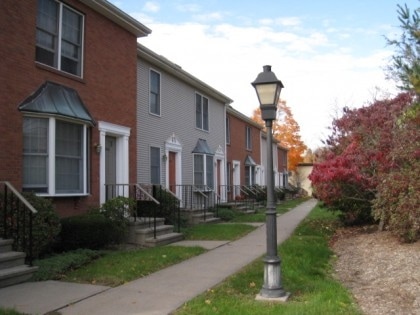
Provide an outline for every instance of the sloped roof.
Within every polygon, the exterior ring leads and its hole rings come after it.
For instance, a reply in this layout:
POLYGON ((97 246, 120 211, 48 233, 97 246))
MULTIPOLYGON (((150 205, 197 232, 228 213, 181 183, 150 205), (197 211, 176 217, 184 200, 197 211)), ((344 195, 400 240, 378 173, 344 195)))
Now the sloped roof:
POLYGON ((33 93, 18 106, 18 109, 23 112, 39 113, 76 119, 95 125, 96 123, 84 104, 79 95, 74 89, 55 83, 47 81, 33 93))
POLYGON ((212 97, 218 101, 226 105, 231 103, 234 101, 217 90, 202 81, 191 74, 182 69, 182 67, 172 62, 163 56, 156 53, 142 44, 137 43, 137 52, 138 58, 145 60, 156 66, 161 68, 185 83, 186 83, 197 89, 202 93, 204 93, 212 97))
POLYGON ((209 147, 206 140, 203 139, 199 139, 195 147, 192 152, 193 153, 205 154, 210 155, 214 155, 214 154, 209 147))
POLYGON ((245 160, 245 165, 248 166, 256 166, 257 164, 250 155, 247 155, 246 159, 245 160))
POLYGON ((133 34, 137 37, 144 37, 150 34, 151 30, 147 27, 108 1, 106 0, 79 0, 82 2, 104 16, 133 34))

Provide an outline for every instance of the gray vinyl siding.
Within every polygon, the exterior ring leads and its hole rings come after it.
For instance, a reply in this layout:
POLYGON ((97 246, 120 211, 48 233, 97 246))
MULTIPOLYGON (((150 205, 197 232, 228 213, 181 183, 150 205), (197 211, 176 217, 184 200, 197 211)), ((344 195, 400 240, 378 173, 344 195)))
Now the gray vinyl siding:
MULTIPOLYGON (((193 182, 193 157, 192 152, 199 138, 205 139, 213 152, 220 146, 225 150, 225 104, 216 100, 193 86, 184 82, 175 76, 166 72, 157 65, 153 65, 138 57, 137 68, 137 144, 137 183, 150 183, 150 146, 160 147, 162 156, 165 152, 165 142, 172 134, 176 135, 182 145, 182 184, 190 186, 193 182), (161 111, 160 116, 149 114, 149 69, 159 72, 161 76, 161 111), (195 96, 196 92, 209 99, 209 131, 200 130, 196 128, 195 111, 195 96)), ((161 183, 165 184, 166 172, 165 163, 161 160, 161 183)))

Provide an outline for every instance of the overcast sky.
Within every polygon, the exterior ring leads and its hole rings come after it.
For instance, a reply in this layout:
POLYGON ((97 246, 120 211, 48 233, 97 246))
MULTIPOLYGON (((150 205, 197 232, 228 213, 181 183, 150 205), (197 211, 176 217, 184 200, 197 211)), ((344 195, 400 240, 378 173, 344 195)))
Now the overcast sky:
POLYGON ((300 127, 302 139, 312 150, 322 145, 321 140, 327 136, 332 119, 343 106, 360 107, 371 101, 374 97, 396 94, 395 83, 386 79, 385 67, 389 64, 390 57, 394 52, 394 48, 387 45, 385 37, 396 38, 401 32, 397 14, 397 4, 407 4, 412 10, 419 7, 420 0, 399 1, 395 0, 260 0, 256 1, 240 0, 165 0, 151 1, 129 0, 111 0, 112 3, 152 30, 148 37, 138 39, 142 44, 180 66, 186 71, 234 100, 232 106, 248 116, 259 106, 255 91, 250 84, 262 70, 262 65, 272 65, 272 70, 285 86, 280 97, 286 101, 300 127))

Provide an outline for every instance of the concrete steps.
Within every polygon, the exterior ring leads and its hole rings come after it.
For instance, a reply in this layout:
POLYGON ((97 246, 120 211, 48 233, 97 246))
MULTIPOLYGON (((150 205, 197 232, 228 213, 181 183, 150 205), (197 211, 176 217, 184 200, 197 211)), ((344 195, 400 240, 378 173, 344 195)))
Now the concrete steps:
POLYGON ((171 225, 164 225, 164 218, 156 218, 156 238, 154 232, 154 224, 152 219, 146 218, 137 218, 137 221, 131 221, 129 226, 129 230, 127 242, 133 244, 140 245, 146 247, 153 247, 165 245, 179 241, 184 238, 183 234, 174 232, 174 227, 171 225))
POLYGON ((204 224, 217 223, 222 222, 220 218, 215 217, 214 213, 209 211, 204 212, 204 210, 200 209, 191 209, 187 210, 183 209, 185 210, 181 210, 181 212, 187 219, 189 225, 204 224))
POLYGON ((0 288, 16 284, 27 281, 31 278, 33 273, 37 270, 37 267, 30 267, 24 263, 26 255, 22 252, 17 252, 12 250, 13 241, 11 240, 0 239, 0 288))

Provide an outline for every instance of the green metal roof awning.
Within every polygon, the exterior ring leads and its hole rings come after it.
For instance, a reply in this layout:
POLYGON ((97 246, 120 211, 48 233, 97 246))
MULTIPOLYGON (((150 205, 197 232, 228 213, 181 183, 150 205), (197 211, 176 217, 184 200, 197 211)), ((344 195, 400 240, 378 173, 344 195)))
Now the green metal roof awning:
POLYGON ((23 112, 39 113, 76 119, 95 125, 96 123, 84 104, 76 90, 65 86, 48 81, 45 82, 45 83, 19 105, 18 109, 23 112))
POLYGON ((195 147, 192 152, 193 153, 205 154, 210 155, 214 155, 214 154, 210 149, 208 145, 206 140, 202 139, 199 139, 195 147))

